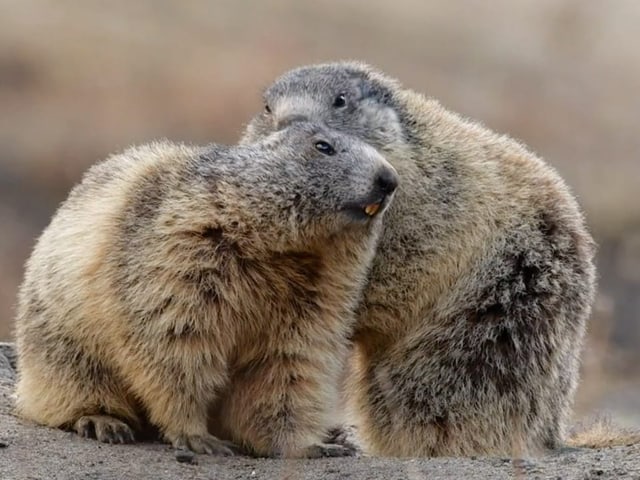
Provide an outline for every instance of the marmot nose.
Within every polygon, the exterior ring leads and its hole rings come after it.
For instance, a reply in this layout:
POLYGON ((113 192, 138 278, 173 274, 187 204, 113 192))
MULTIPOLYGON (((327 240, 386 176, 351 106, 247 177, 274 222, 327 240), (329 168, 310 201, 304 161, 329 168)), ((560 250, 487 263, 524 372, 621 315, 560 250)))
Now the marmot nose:
POLYGON ((398 177, 396 173, 392 170, 385 168, 378 172, 375 181, 376 186, 383 194, 388 195, 394 192, 398 185, 398 177))
POLYGON ((276 127, 279 130, 283 129, 295 122, 305 122, 309 120, 306 116, 298 114, 294 114, 290 115, 284 117, 277 120, 276 127))

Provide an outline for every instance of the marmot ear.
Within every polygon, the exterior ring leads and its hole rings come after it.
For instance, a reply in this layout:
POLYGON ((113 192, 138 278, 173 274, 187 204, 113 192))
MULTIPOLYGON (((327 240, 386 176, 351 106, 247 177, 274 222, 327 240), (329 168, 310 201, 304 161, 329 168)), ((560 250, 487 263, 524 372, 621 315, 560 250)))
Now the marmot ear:
POLYGON ((391 105, 392 93, 390 89, 379 82, 368 78, 360 78, 358 84, 361 94, 361 99, 375 99, 378 103, 386 105, 391 105))

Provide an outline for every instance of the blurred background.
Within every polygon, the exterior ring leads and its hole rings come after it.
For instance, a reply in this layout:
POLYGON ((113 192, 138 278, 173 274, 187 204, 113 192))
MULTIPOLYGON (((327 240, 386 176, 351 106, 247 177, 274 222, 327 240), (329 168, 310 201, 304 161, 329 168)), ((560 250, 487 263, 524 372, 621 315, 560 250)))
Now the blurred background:
POLYGON ((89 165, 129 146, 161 137, 194 143, 235 142, 253 113, 262 109, 260 93, 279 73, 301 64, 340 59, 362 59, 401 79, 406 86, 440 99, 445 106, 525 142, 559 170, 577 195, 599 245, 600 288, 584 358, 584 374, 577 400, 576 417, 605 411, 622 423, 640 426, 640 93, 640 3, 636 0, 520 0, 464 1, 442 0, 355 0, 300 2, 295 0, 225 1, 112 0, 108 2, 51 0, 0 0, 0 341, 10 339, 17 291, 26 259, 36 239, 70 189, 89 165))

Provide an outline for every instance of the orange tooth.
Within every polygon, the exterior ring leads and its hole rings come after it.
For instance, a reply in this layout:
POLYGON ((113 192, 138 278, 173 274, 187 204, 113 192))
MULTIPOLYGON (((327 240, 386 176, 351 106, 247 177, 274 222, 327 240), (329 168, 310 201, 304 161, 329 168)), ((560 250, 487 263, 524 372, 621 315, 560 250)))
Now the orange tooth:
POLYGON ((375 204, 370 204, 365 207, 365 213, 370 216, 371 216, 375 215, 378 211, 380 207, 380 203, 373 203, 375 204))

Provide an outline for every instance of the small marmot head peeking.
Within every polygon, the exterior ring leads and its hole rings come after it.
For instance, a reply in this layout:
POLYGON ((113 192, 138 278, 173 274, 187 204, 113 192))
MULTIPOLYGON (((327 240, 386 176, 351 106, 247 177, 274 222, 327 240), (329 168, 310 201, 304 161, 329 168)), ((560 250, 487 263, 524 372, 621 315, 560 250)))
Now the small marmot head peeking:
POLYGON ((403 130, 393 92, 399 89, 398 82, 383 75, 364 63, 354 62, 338 62, 333 63, 305 66, 288 71, 277 79, 264 93, 264 109, 248 125, 243 142, 250 142, 297 121, 320 121, 331 128, 350 133, 382 150, 395 149, 405 143, 403 130))

